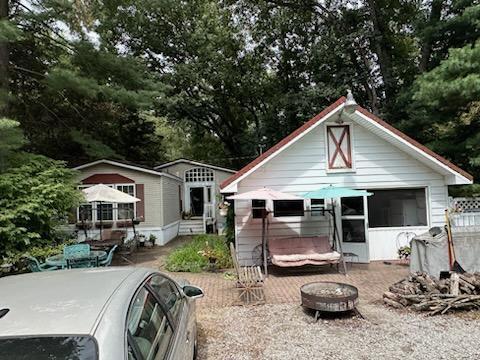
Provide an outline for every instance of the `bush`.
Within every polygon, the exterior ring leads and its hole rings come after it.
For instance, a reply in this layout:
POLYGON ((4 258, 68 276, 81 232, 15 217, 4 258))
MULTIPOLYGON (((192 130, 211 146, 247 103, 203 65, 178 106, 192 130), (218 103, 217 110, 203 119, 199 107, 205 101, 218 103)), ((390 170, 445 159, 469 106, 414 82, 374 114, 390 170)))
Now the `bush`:
POLYGON ((220 269, 229 268, 233 266, 228 246, 226 242, 225 237, 213 235, 197 235, 187 244, 174 250, 167 258, 166 265, 167 270, 175 272, 200 272, 209 267, 209 260, 207 256, 201 254, 212 254, 216 259, 216 267, 220 269))
POLYGON ((10 168, 0 176, 0 258, 10 258, 28 251, 33 247, 42 247, 62 242, 63 238, 57 231, 58 226, 65 223, 68 215, 72 208, 76 207, 81 198, 81 194, 75 187, 75 173, 66 167, 65 163, 38 156, 31 155, 26 162, 16 167, 10 168))

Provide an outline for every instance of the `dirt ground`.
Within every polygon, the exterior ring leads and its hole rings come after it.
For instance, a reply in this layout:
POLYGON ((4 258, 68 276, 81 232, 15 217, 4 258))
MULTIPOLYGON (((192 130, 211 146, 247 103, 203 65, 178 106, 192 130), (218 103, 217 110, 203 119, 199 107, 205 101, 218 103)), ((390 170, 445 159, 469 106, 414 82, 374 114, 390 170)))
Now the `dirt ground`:
POLYGON ((298 304, 271 304, 257 307, 227 307, 215 309, 201 309, 198 315, 199 333, 199 359, 246 360, 265 359, 480 359, 480 324, 476 317, 469 315, 459 316, 453 315, 430 317, 420 314, 391 310, 380 304, 368 304, 359 306, 364 319, 358 316, 349 316, 337 318, 322 318, 315 324, 313 314, 306 312, 298 304))

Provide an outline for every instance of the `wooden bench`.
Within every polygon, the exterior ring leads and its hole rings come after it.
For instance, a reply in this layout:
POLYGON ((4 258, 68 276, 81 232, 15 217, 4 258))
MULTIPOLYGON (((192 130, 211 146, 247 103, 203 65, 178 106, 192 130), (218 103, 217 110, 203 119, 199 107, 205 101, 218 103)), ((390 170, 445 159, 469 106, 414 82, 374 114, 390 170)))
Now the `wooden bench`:
POLYGON ((230 243, 230 249, 233 263, 237 278, 236 287, 238 291, 238 302, 242 305, 256 305, 265 303, 265 296, 263 287, 264 283, 264 278, 259 266, 240 266, 237 258, 235 249, 232 243, 230 243))

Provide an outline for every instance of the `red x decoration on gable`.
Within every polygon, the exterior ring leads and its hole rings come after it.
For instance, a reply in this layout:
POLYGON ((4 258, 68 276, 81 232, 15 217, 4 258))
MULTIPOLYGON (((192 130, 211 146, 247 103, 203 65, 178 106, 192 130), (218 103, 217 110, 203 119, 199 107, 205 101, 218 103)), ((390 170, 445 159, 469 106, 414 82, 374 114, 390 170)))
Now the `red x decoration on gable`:
POLYGON ((350 132, 350 127, 347 125, 328 125, 327 128, 328 154, 328 169, 352 169, 351 143, 350 132))

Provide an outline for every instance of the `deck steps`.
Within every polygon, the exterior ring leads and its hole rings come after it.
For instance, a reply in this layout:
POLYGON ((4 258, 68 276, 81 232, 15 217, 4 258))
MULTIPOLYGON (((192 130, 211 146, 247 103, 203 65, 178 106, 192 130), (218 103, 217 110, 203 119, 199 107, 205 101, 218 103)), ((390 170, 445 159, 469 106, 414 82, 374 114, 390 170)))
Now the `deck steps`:
POLYGON ((180 222, 179 231, 179 235, 188 235, 203 234, 204 232, 203 220, 201 219, 193 219, 189 220, 183 220, 180 222))

